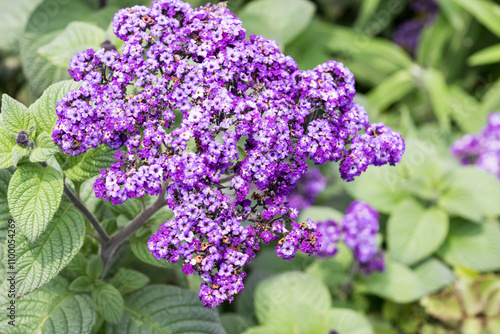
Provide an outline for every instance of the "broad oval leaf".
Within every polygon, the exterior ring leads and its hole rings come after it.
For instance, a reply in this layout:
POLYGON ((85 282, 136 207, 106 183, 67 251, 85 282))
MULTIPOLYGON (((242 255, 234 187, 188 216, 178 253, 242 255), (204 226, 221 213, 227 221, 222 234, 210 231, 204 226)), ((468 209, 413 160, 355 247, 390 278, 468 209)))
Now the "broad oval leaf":
POLYGON ((29 157, 30 161, 35 162, 39 162, 48 160, 51 156, 60 151, 58 146, 54 143, 52 137, 46 133, 42 131, 38 136, 36 140, 36 148, 31 151, 29 157))
POLYGON ((431 258, 417 265, 414 269, 415 273, 423 284, 425 291, 425 295, 431 294, 454 282, 456 278, 451 269, 444 264, 440 261, 434 258, 431 258))
POLYGON ((66 94, 70 91, 78 89, 80 87, 80 83, 70 80, 66 80, 54 84, 48 87, 43 93, 40 98, 35 101, 28 109, 37 127, 37 133, 44 132, 51 135, 57 119, 57 115, 55 109, 58 101, 65 97, 66 94))
POLYGON ((243 21, 243 27, 247 30, 249 35, 262 35, 269 39, 275 39, 282 48, 305 29, 313 17, 315 10, 315 6, 313 2, 302 0, 259 0, 251 2, 239 11, 238 16, 243 21))
POLYGON ((334 308, 329 311, 327 316, 328 318, 328 330, 334 330, 339 333, 358 334, 374 334, 369 321, 361 314, 353 310, 347 309, 338 308, 334 308))
POLYGON ((21 130, 29 130, 31 125, 33 123, 29 114, 26 106, 16 100, 5 94, 2 94, 2 109, 0 115, 0 127, 4 129, 8 134, 11 133, 15 135, 21 130))
MULTIPOLYGON (((63 200, 59 209, 45 231, 32 243, 22 235, 16 233, 16 251, 17 287, 19 295, 24 295, 38 288, 56 276, 71 260, 77 253, 83 244, 85 233, 85 226, 83 218, 79 211, 68 200, 63 200)), ((20 220, 15 223, 19 224, 20 220)))
POLYGON ((154 334, 175 333, 179 334, 196 332, 197 333, 225 334, 225 331, 221 325, 216 311, 208 308, 205 308, 199 300, 195 292, 168 285, 151 285, 126 296, 125 301, 124 315, 119 324, 106 324, 106 333, 113 334, 146 333, 154 334))
POLYGON ((88 150, 85 154, 71 157, 66 165, 62 166, 65 175, 74 181, 84 181, 94 176, 98 175, 100 170, 104 168, 109 168, 112 163, 116 162, 114 155, 116 151, 111 149, 108 145, 100 145, 98 148, 88 150))
POLYGON ((482 272, 500 269, 500 226, 494 221, 477 224, 457 219, 451 223, 449 234, 445 242, 437 253, 444 258, 449 263, 455 265, 459 265, 482 272))
POLYGON ((389 252, 392 258, 404 264, 411 265, 421 260, 430 255, 438 249, 445 239, 448 231, 448 218, 447 213, 437 208, 426 209, 414 199, 407 199, 399 204, 394 210, 391 215, 388 222, 388 244, 389 252))
POLYGON ((15 145, 16 145, 15 141, 5 130, 1 129, 0 130, 0 169, 6 168, 11 166, 13 165, 12 154, 12 150, 15 145))
POLYGON ((14 174, 8 187, 8 201, 10 210, 13 217, 16 221, 20 232, 27 237, 30 242, 34 242, 37 237, 43 232, 54 215, 60 203, 63 191, 63 181, 62 174, 51 166, 43 167, 33 164, 21 166, 14 174))
POLYGON ((106 322, 111 323, 118 323, 122 318, 124 310, 124 302, 123 298, 120 293, 113 285, 106 283, 101 283, 96 285, 92 291, 92 299, 94 302, 97 310, 103 317, 106 322))
POLYGON ((304 333, 326 332, 325 316, 331 304, 330 294, 327 288, 319 280, 314 277, 302 272, 286 272, 265 280, 259 284, 255 292, 255 311, 260 324, 275 326, 280 326, 287 333, 297 332, 304 333))
MULTIPOLYGON (((86 295, 76 294, 68 290, 68 284, 67 280, 61 277, 56 277, 51 281, 40 289, 16 301, 16 317, 15 322, 16 326, 6 326, 6 319, 3 319, 5 326, 6 334, 36 334, 40 333, 47 334, 89 334, 96 320, 96 313, 93 307, 90 297, 86 295)), ((5 310, 6 304, 1 307, 5 310)))
POLYGON ((120 268, 117 274, 110 280, 110 284, 116 287, 120 293, 125 294, 129 293, 142 288, 149 283, 149 277, 135 270, 130 269, 126 268, 120 268))
POLYGON ((49 43, 41 47, 37 51, 38 53, 47 59, 54 65, 60 67, 68 67, 71 59, 74 56, 79 52, 89 49, 98 49, 105 38, 104 30, 92 24, 81 22, 72 22, 54 39, 49 43))

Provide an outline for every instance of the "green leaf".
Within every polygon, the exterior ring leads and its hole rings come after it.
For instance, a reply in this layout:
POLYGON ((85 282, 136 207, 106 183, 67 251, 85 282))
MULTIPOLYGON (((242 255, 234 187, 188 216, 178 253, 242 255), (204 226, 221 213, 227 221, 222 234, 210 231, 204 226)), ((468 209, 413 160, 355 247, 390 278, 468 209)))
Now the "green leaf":
POLYGON ((255 34, 264 36, 269 39, 274 39, 282 47, 292 40, 305 29, 313 17, 315 10, 315 5, 311 2, 303 0, 258 0, 249 3, 239 11, 238 16, 243 21, 243 26, 247 31, 249 35, 255 34))
POLYGON ((469 191, 472 196, 477 200, 478 208, 484 215, 493 217, 500 216, 500 182, 496 177, 487 172, 473 166, 461 167, 453 174, 450 183, 454 187, 463 188, 469 191))
POLYGON ((440 261, 434 258, 431 258, 418 265, 414 268, 415 273, 423 284, 425 291, 425 295, 428 295, 440 290, 444 287, 454 282, 456 278, 452 271, 444 264, 440 261))
POLYGON ((458 85, 449 87, 449 94, 447 98, 447 102, 451 109, 451 115, 463 132, 470 133, 475 133, 482 129, 487 120, 488 112, 481 111, 480 105, 476 98, 469 94, 458 85))
POLYGON ((310 219, 315 222, 327 220, 332 219, 338 222, 343 218, 343 214, 337 210, 331 207, 314 206, 310 206, 300 212, 298 220, 302 222, 306 221, 306 219, 310 219))
POLYGON ((30 242, 34 242, 37 237, 43 232, 54 215, 60 203, 63 191, 63 179, 61 173, 50 166, 44 168, 38 165, 22 165, 14 174, 9 185, 8 192, 8 201, 12 216, 16 220, 19 231, 27 237, 30 242))
POLYGON ((236 313, 225 313, 220 316, 220 320, 227 334, 239 334, 243 332, 250 327, 250 323, 241 315, 236 313))
POLYGON ((13 49, 14 44, 19 38, 21 36, 30 14, 41 1, 42 0, 21 0, 17 1, 3 0, 0 3, 0 31, 3 31, 0 35, 0 49, 13 49))
POLYGON ((459 216, 476 222, 482 222, 483 216, 479 208, 479 204, 475 197, 469 192, 469 190, 463 187, 458 187, 453 184, 452 183, 451 187, 447 188, 443 194, 439 197, 438 202, 439 207, 445 210, 449 213, 453 215, 459 216))
POLYGON ((367 94, 368 104, 374 109, 381 111, 385 109, 405 96, 410 93, 415 89, 415 85, 412 74, 407 70, 402 70, 392 75, 383 81, 367 94))
POLYGON ((11 133, 15 135, 21 130, 29 130, 33 123, 29 114, 26 107, 21 103, 7 95, 3 93, 2 98, 2 111, 0 114, 0 125, 8 134, 11 133))
POLYGON ((407 266, 386 258, 386 267, 384 272, 380 273, 372 273, 369 277, 365 278, 365 282, 360 287, 362 292, 366 292, 392 301, 398 303, 407 303, 415 301, 422 297, 425 293, 425 288, 417 275, 411 270, 407 266))
POLYGON ((142 288, 149 283, 149 277, 135 270, 130 269, 126 268, 120 268, 117 274, 111 279, 110 284, 116 287, 121 294, 126 294, 137 290, 142 288))
POLYGON ((29 154, 30 151, 26 148, 18 145, 15 145, 12 149, 12 163, 14 167, 18 167, 17 166, 19 162, 20 161, 29 154))
POLYGON ((411 265, 421 260, 435 252, 443 242, 446 237, 448 229, 448 217, 446 213, 440 209, 434 208, 424 209, 423 206, 413 199, 407 199, 395 207, 388 221, 387 234, 389 252, 392 258, 404 264, 411 265))
POLYGON ((113 285, 106 283, 99 283, 92 291, 92 299, 95 303, 96 309, 103 317, 106 322, 113 323, 119 323, 122 318, 124 310, 124 301, 120 293, 113 285))
POLYGON ((500 62, 500 44, 495 44, 497 45, 490 46, 479 51, 470 56, 468 60, 469 65, 474 66, 492 64, 500 62))
MULTIPOLYGON (((68 290, 68 282, 63 277, 56 277, 51 281, 40 289, 31 294, 16 301, 16 326, 9 326, 5 325, 6 334, 23 334, 32 333, 55 334, 65 333, 66 334, 89 334, 96 320, 96 314, 89 296, 76 294, 68 290)), ((4 304, 1 309, 6 309, 4 304)))
POLYGON ((327 316, 328 320, 328 329, 337 331, 338 333, 359 334, 374 334, 369 321, 361 314, 355 311, 348 309, 334 308, 329 311, 327 316))
POLYGON ((91 278, 96 279, 102 274, 103 270, 103 262, 100 256, 98 255, 93 255, 91 258, 87 263, 86 272, 91 278))
POLYGON ((287 334, 281 326, 277 326, 268 325, 264 326, 257 326, 248 328, 247 330, 242 333, 244 334, 267 334, 271 333, 276 334, 287 334))
MULTIPOLYGON (((19 295, 24 295, 38 288, 56 276, 71 260, 83 245, 85 233, 85 227, 82 215, 73 205, 66 200, 63 200, 60 207, 55 214, 54 217, 43 233, 32 243, 25 237, 16 233, 16 244, 17 287, 19 295)), ((21 222, 20 220, 16 220, 16 228, 21 222)))
POLYGON ((100 45, 105 39, 104 31, 100 28, 92 24, 81 22, 72 22, 54 39, 49 43, 39 48, 38 53, 50 61, 54 65, 60 67, 69 67, 69 63, 72 57, 76 55, 79 51, 84 51, 88 49, 98 49, 100 45))
POLYGON ((321 280, 327 287, 333 287, 347 283, 351 280, 351 276, 349 272, 353 259, 352 253, 345 244, 339 243, 338 246, 338 252, 332 257, 324 259, 316 259, 312 264, 307 267, 306 272, 311 275, 321 280))
POLYGON ((72 281, 72 282, 69 287, 69 290, 77 292, 88 292, 92 290, 93 281, 87 276, 81 276, 72 281))
POLYGON ((29 157, 30 161, 35 162, 40 162, 48 160, 51 156, 60 151, 59 147, 55 144, 51 136, 44 132, 43 132, 38 135, 36 142, 36 148, 32 150, 29 157))
POLYGON ((380 4, 381 0, 363 0, 356 20, 355 25, 357 28, 362 29, 369 21, 369 20, 376 11, 380 4))
POLYGON ((57 118, 55 110, 58 101, 65 97, 66 94, 70 91, 78 89, 80 87, 80 83, 70 80, 66 80, 54 84, 48 87, 43 93, 40 98, 33 103, 28 109, 37 127, 37 133, 43 131, 50 135, 53 131, 57 118))
POLYGON ((486 222, 482 224, 476 224, 460 220, 456 220, 451 222, 449 234, 445 242, 437 253, 447 262, 454 265, 459 265, 482 272, 496 270, 500 269, 500 243, 497 241, 500 240, 500 227, 497 222, 486 222))
POLYGON ((453 0, 453 2, 461 6, 465 10, 470 13, 481 23, 493 33, 500 37, 500 6, 494 2, 489 0, 453 0))
POLYGON ((282 327, 282 333, 305 333, 326 332, 326 320, 325 316, 331 304, 330 294, 327 288, 318 280, 312 276, 302 272, 288 272, 274 276, 261 282, 258 286, 255 292, 255 311, 260 324, 282 327))
POLYGON ((430 68, 416 75, 420 77, 423 82, 431 103, 432 109, 442 130, 448 132, 450 129, 449 115, 450 111, 448 104, 446 102, 446 96, 448 96, 448 88, 444 76, 440 71, 430 68))
POLYGON ((447 0, 437 0, 440 9, 452 24, 455 30, 459 31, 463 29, 465 24, 464 12, 457 3, 447 0))
MULTIPOLYGON (((500 109, 500 78, 490 87, 484 96, 481 103, 479 113, 481 115, 487 115, 490 113, 500 109)), ((486 117, 484 117, 481 124, 483 127, 486 122, 486 117)))
MULTIPOLYGON (((445 17, 444 15, 439 15, 434 24, 426 26, 422 31, 417 51, 417 60, 420 65, 427 67, 439 68, 442 63, 445 49, 450 40, 451 37, 455 31, 454 31, 453 27, 445 17)), ((460 24, 463 24, 460 19, 460 24)))
POLYGON ((152 233, 152 232, 148 233, 139 237, 135 236, 131 237, 130 242, 131 249, 135 256, 141 261, 156 267, 165 268, 171 268, 174 266, 163 259, 157 260, 149 251, 147 244, 152 233))
POLYGON ((225 334, 224 328, 220 325, 217 313, 214 309, 205 308, 199 300, 197 294, 191 291, 172 286, 162 285, 151 285, 126 296, 125 299, 125 310, 122 320, 117 324, 107 324, 105 333, 112 334, 145 333, 152 333, 156 334, 165 333, 175 333, 179 334, 188 333, 200 333, 225 334))
POLYGON ((109 168, 112 163, 116 162, 114 155, 116 151, 111 149, 108 145, 100 145, 98 148, 88 150, 85 154, 70 157, 67 165, 62 166, 65 175, 75 181, 84 181, 96 175, 98 175, 100 170, 104 168, 109 168))
POLYGON ((13 165, 12 154, 12 150, 14 146, 16 146, 15 140, 4 130, 0 128, 0 169, 1 169, 9 167, 13 165))

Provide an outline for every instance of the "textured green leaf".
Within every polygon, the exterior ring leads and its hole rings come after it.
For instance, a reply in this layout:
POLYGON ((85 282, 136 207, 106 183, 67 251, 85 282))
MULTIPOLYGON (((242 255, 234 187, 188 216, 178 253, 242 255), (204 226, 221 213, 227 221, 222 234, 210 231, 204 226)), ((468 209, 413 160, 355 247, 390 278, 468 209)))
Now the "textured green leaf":
MULTIPOLYGON (((40 289, 31 294, 16 301, 16 326, 5 326, 6 334, 36 334, 40 333, 47 334, 89 334, 96 320, 96 314, 89 296, 77 294, 68 290, 68 282, 63 277, 56 277, 51 281, 40 289)), ((6 309, 4 304, 1 309, 6 309)))
POLYGON ((12 49, 15 43, 21 35, 28 20, 30 14, 42 0, 20 0, 16 1, 6 0, 0 0, 0 31, 2 32, 0 35, 0 49, 12 49))
POLYGON ((275 326, 280 326, 284 333, 291 333, 295 332, 304 333, 326 332, 325 316, 331 304, 330 294, 326 286, 314 277, 302 272, 287 272, 267 279, 259 284, 255 292, 255 311, 260 324, 275 326))
POLYGON ((337 331, 338 333, 359 334, 374 334, 369 321, 361 314, 353 310, 348 309, 336 308, 332 308, 328 313, 328 329, 337 331))
POLYGON ((116 287, 121 294, 126 294, 142 288, 149 283, 149 277, 135 270, 130 269, 126 268, 120 268, 117 274, 110 280, 110 284, 116 287))
POLYGON ((448 231, 448 218, 447 213, 437 208, 430 208, 426 209, 414 199, 407 199, 399 204, 394 210, 389 218, 387 235, 389 252, 392 258, 404 264, 411 265, 421 260, 430 255, 438 249, 445 239, 448 231))
POLYGON ((72 57, 76 55, 79 51, 84 51, 88 49, 98 49, 101 43, 105 40, 104 31, 100 28, 92 24, 81 22, 72 22, 53 40, 49 43, 39 48, 38 53, 49 60, 54 65, 60 67, 69 67, 69 63, 72 57))
POLYGON ((14 174, 9 185, 8 192, 8 201, 12 216, 16 220, 19 231, 27 237, 31 243, 44 231, 57 209, 61 200, 63 189, 63 179, 61 173, 49 166, 45 168, 38 165, 26 165, 19 168, 14 174))
POLYGON ((103 263, 102 258, 98 255, 93 255, 88 261, 87 263, 86 272, 91 278, 96 279, 100 276, 103 271, 103 263))
POLYGON ((50 135, 53 131, 57 118, 55 110, 58 101, 65 97, 66 94, 70 91, 78 89, 80 87, 80 83, 70 80, 66 80, 53 84, 46 89, 38 100, 37 100, 29 107, 29 111, 37 127, 37 133, 43 131, 50 135))
POLYGON ((36 148, 32 150, 29 157, 30 161, 35 162, 39 162, 48 160, 51 156, 60 151, 59 147, 54 143, 52 137, 46 133, 42 131, 38 136, 36 140, 36 148))
POLYGON ((469 222, 460 220, 452 221, 448 237, 437 253, 444 258, 449 263, 455 265, 459 265, 482 272, 500 269, 500 243, 497 241, 500 240, 500 227, 497 222, 486 222, 482 224, 476 224, 469 222))
POLYGON ((162 285, 151 285, 126 296, 125 299, 125 310, 124 315, 119 324, 107 324, 105 333, 112 334, 145 333, 157 334, 174 333, 180 334, 187 333, 199 333, 226 334, 222 326, 221 326, 216 310, 205 308, 199 300, 196 293, 191 291, 172 286, 162 285))
POLYGON ((5 130, 0 128, 0 169, 6 168, 9 167, 13 165, 12 156, 12 150, 13 148, 16 144, 14 138, 11 137, 5 130))
POLYGON ((398 303, 407 303, 415 301, 425 295, 425 287, 415 272, 414 272, 404 265, 390 259, 386 259, 386 267, 384 272, 380 273, 373 273, 367 277, 361 287, 364 291, 398 303))
POLYGON ((68 164, 62 167, 66 176, 75 181, 84 181, 94 176, 99 174, 100 169, 109 168, 112 163, 116 162, 114 155, 116 151, 111 149, 106 145, 100 145, 98 148, 88 150, 85 154, 70 157, 68 164))
POLYGON ((7 95, 3 93, 2 98, 2 109, 0 115, 0 125, 8 134, 11 133, 15 135, 21 130, 29 130, 33 123, 29 114, 26 107, 21 103, 7 95))
MULTIPOLYGON (((20 234, 16 234, 16 246, 17 286, 19 295, 24 295, 38 288, 56 276, 71 260, 83 245, 85 233, 85 227, 82 215, 73 205, 66 200, 63 200, 53 219, 42 234, 32 244, 27 238, 20 234)), ((16 220, 16 228, 22 221, 16 220)))
POLYGON ((433 293, 454 282, 456 278, 451 269, 444 264, 440 261, 434 258, 430 258, 424 262, 417 265, 414 269, 415 273, 423 284, 425 290, 425 294, 428 295, 433 293))
POLYGON ((242 21, 244 27, 247 31, 249 35, 255 34, 264 36, 269 39, 275 39, 282 48, 305 29, 313 17, 315 10, 315 5, 311 2, 303 0, 258 0, 249 3, 239 11, 238 16, 242 21))
POLYGON ((12 148, 12 165, 15 167, 17 167, 18 163, 25 157, 29 154, 29 150, 26 148, 18 145, 14 145, 12 148))
POLYGON ((93 283, 91 279, 87 276, 81 276, 76 278, 76 279, 72 281, 69 287, 69 290, 77 292, 87 292, 91 291, 93 283))
POLYGON ((106 283, 101 283, 96 285, 92 291, 92 299, 94 302, 97 310, 103 317, 106 322, 111 323, 118 323, 122 318, 124 310, 124 301, 120 293, 113 285, 106 283))

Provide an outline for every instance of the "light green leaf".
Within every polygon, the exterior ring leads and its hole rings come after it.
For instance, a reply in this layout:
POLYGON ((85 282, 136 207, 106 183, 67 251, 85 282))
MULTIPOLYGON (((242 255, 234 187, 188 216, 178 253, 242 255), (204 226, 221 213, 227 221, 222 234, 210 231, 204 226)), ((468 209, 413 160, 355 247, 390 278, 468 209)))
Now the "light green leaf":
POLYGON ((387 235, 389 252, 392 258, 404 264, 411 265, 421 260, 430 255, 438 249, 446 237, 448 229, 448 217, 445 212, 437 208, 424 209, 423 206, 413 199, 407 199, 399 204, 394 210, 389 218, 387 235))
POLYGON ((111 279, 110 284, 116 287, 121 294, 126 294, 137 290, 142 288, 149 283, 149 277, 135 270, 130 269, 126 268, 120 268, 117 274, 111 279))
POLYGON ((0 34, 0 49, 13 49, 15 43, 19 38, 21 36, 30 14, 42 0, 21 0, 17 1, 3 0, 0 3, 0 30, 3 34, 0 34))
POLYGON ((448 132, 450 129, 449 115, 450 111, 449 107, 446 102, 446 98, 442 98, 448 96, 448 88, 444 76, 440 71, 430 68, 423 72, 419 71, 417 75, 422 80, 430 100, 432 109, 442 130, 448 132))
POLYGON ((0 169, 1 169, 9 167, 13 165, 12 154, 12 150, 14 146, 16 146, 15 140, 4 130, 0 128, 0 169))
POLYGON ((454 187, 467 189, 476 200, 478 205, 477 209, 481 210, 484 215, 493 217, 500 216, 500 182, 496 177, 487 172, 473 166, 463 167, 457 170, 453 175, 450 184, 454 187))
POLYGON ((415 89, 415 85, 412 74, 407 70, 402 70, 392 75, 383 81, 367 94, 368 104, 374 109, 381 111, 385 109, 405 96, 410 93, 415 89))
MULTIPOLYGON (((16 326, 9 326, 5 325, 6 334, 29 334, 33 333, 54 334, 89 334, 96 320, 96 314, 89 296, 77 294, 68 290, 68 282, 63 277, 56 277, 51 281, 40 289, 31 294, 16 301, 16 326)), ((3 305, 1 309, 6 309, 3 305)))
POLYGON ((482 128, 486 122, 488 113, 481 110, 480 105, 476 98, 474 96, 470 95, 458 85, 449 87, 449 94, 447 98, 447 102, 451 109, 451 115, 464 133, 475 133, 482 129, 482 128))
POLYGON ((60 151, 59 147, 55 144, 51 136, 44 132, 43 132, 38 135, 36 142, 36 148, 32 150, 29 157, 30 161, 35 162, 40 162, 48 160, 51 156, 60 151))
POLYGON ((91 279, 87 276, 80 276, 73 280, 69 287, 69 290, 77 292, 87 292, 91 291, 93 283, 91 279))
MULTIPOLYGON (((73 205, 66 200, 63 200, 60 207, 49 224, 44 232, 32 243, 25 237, 20 234, 16 234, 17 276, 17 286, 19 295, 24 295, 38 288, 56 276, 71 260, 83 245, 85 231, 85 227, 82 215, 73 205)), ((16 228, 21 222, 20 220, 16 220, 16 228)))
POLYGON ((324 259, 316 259, 312 264, 307 267, 306 272, 311 275, 321 280, 327 287, 333 287, 347 283, 351 280, 351 276, 349 272, 353 259, 352 251, 343 243, 338 243, 338 251, 333 257, 324 259))
POLYGON ((337 331, 338 333, 359 334, 372 334, 374 333, 369 322, 366 317, 359 313, 353 310, 347 309, 338 308, 334 308, 329 311, 327 316, 328 320, 328 329, 337 331))
MULTIPOLYGON (((419 64, 426 67, 440 68, 441 63, 442 64, 444 52, 449 41, 454 32, 453 26, 449 22, 444 15, 439 15, 434 24, 426 26, 422 31, 417 51, 417 59, 419 64)), ((463 24, 460 19, 460 24, 463 24)))
POLYGON ((469 65, 474 66, 492 64, 500 62, 500 43, 492 46, 485 48, 475 53, 469 57, 468 61, 469 65))
POLYGON ((104 31, 100 28, 92 24, 81 22, 72 22, 54 39, 49 43, 39 48, 38 53, 50 61, 54 65, 60 67, 69 67, 69 63, 72 57, 76 55, 78 52, 90 49, 99 49, 100 45, 105 39, 104 31))
POLYGON ((269 39, 274 39, 282 47, 292 40, 307 27, 313 16, 315 11, 315 7, 314 3, 303 0, 258 0, 249 3, 239 11, 238 16, 243 21, 243 26, 247 31, 249 35, 255 34, 264 36, 269 39))
POLYGON ((465 12, 462 10, 458 4, 452 1, 446 0, 437 0, 440 9, 452 24, 455 30, 459 31, 463 29, 465 23, 464 16, 465 12))
POLYGON ((200 333, 225 334, 224 328, 220 325, 217 313, 215 310, 207 308, 200 302, 196 293, 191 291, 172 286, 162 285, 151 285, 126 296, 125 299, 125 310, 122 320, 117 324, 107 324, 105 333, 112 334, 145 333, 157 334, 170 333, 184 334, 185 333, 200 333))
POLYGON ((331 207, 314 206, 310 206, 300 212, 298 219, 299 222, 304 222, 308 219, 315 221, 313 222, 324 221, 330 219, 338 222, 343 218, 343 214, 337 210, 331 207))
POLYGON ((372 273, 360 287, 361 291, 362 291, 385 298, 397 303, 407 303, 415 301, 422 297, 425 293, 425 288, 416 273, 414 272, 404 265, 386 258, 386 267, 384 272, 380 273, 372 273))
POLYGON ((425 291, 425 295, 431 294, 454 282, 456 278, 452 271, 444 264, 440 261, 434 258, 430 258, 424 262, 417 265, 414 269, 415 273, 423 284, 425 291))
POLYGON ((6 94, 2 94, 2 109, 0 115, 0 125, 7 133, 7 134, 11 133, 15 135, 21 130, 29 130, 33 123, 29 114, 26 107, 21 103, 6 94))
POLYGON ((453 2, 459 5, 469 13, 470 13, 481 23, 493 33, 500 37, 500 6, 494 2, 489 0, 453 0, 453 2))
POLYGON ((96 175, 98 175, 100 170, 104 168, 109 168, 112 163, 116 162, 114 155, 116 151, 111 149, 108 145, 100 145, 98 148, 88 150, 85 154, 70 157, 68 163, 62 167, 66 176, 75 181, 84 181, 96 175))
POLYGON ((100 256, 98 255, 94 255, 88 260, 86 270, 87 275, 94 279, 97 279, 101 274, 103 270, 103 262, 100 256))
POLYGON ((92 299, 95 303, 96 309, 103 317, 106 322, 115 324, 120 322, 122 318, 124 310, 124 301, 120 293, 113 285, 106 283, 101 283, 96 285, 92 291, 92 299))
POLYGON ((284 329, 280 326, 277 326, 267 325, 265 326, 257 326, 248 328, 247 330, 242 333, 245 334, 267 334, 271 333, 276 334, 287 334, 284 329))
POLYGON ((447 188, 443 194, 439 197, 438 202, 438 206, 445 210, 450 214, 455 215, 477 222, 482 222, 483 215, 479 208, 479 204, 476 198, 471 194, 467 188, 462 187, 458 187, 453 184, 452 183, 451 187, 447 188))
POLYGON ((61 173, 49 166, 45 168, 35 164, 21 166, 14 174, 9 185, 8 192, 8 200, 11 213, 17 224, 19 231, 27 237, 30 242, 34 242, 37 237, 43 232, 54 215, 60 203, 63 191, 63 179, 61 173))
POLYGON ((292 332, 305 333, 326 332, 326 320, 325 316, 331 304, 330 294, 327 288, 318 280, 312 276, 302 272, 287 272, 267 279, 259 284, 255 292, 255 311, 260 324, 282 327, 282 333, 294 333, 292 332))
POLYGON ((445 242, 437 253, 447 262, 454 265, 459 265, 482 272, 496 270, 500 269, 500 243, 497 241, 500 240, 500 227, 497 222, 486 222, 482 224, 475 224, 470 222, 459 220, 451 222, 449 234, 445 242))
POLYGON ((28 109, 37 127, 37 133, 43 131, 50 135, 53 131, 57 118, 55 110, 58 101, 65 97, 66 94, 70 91, 78 89, 80 87, 80 83, 70 80, 66 80, 54 84, 50 86, 43 92, 42 96, 31 105, 28 109))
POLYGON ((380 4, 381 0, 364 0, 361 2, 361 6, 356 20, 355 25, 358 29, 362 29, 376 11, 380 4))
POLYGON ((17 167, 18 163, 20 160, 28 155, 30 151, 26 148, 18 145, 15 145, 12 149, 12 165, 15 167, 17 167))

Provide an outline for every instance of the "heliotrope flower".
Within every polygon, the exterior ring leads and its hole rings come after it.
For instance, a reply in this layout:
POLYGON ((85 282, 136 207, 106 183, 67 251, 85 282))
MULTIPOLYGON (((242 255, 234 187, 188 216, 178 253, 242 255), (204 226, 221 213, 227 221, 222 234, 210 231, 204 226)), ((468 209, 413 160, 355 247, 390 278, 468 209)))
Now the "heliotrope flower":
POLYGON ((479 134, 467 134, 453 143, 451 150, 452 154, 458 158, 462 164, 466 165, 473 164, 482 169, 500 178, 500 112, 494 112, 489 115, 486 127, 479 134))
POLYGON ((286 200, 297 181, 306 172, 308 159, 320 164, 330 161, 340 162, 342 177, 350 182, 370 165, 394 164, 400 161, 405 146, 402 137, 381 124, 370 125, 365 109, 352 101, 355 94, 353 74, 341 63, 330 61, 307 71, 300 71, 292 58, 281 53, 275 41, 258 36, 247 37, 240 20, 226 8, 220 5, 195 8, 179 0, 158 0, 149 7, 139 6, 120 10, 113 19, 113 32, 125 42, 121 54, 112 49, 87 50, 74 57, 70 64, 70 76, 83 83, 80 88, 69 93, 58 104, 56 110, 58 117, 53 137, 66 154, 78 155, 103 143, 121 152, 115 156, 117 160, 109 169, 103 169, 94 185, 96 195, 117 204, 132 198, 160 194, 163 182, 169 181, 165 197, 176 218, 166 221, 149 240, 148 248, 157 258, 174 263, 182 260, 185 274, 198 273, 203 280, 198 296, 210 308, 232 298, 243 288, 243 266, 253 258, 261 243, 276 242, 276 253, 284 259, 291 259, 298 250, 313 255, 319 248, 321 237, 314 222, 300 223, 295 221, 299 211, 286 200))

